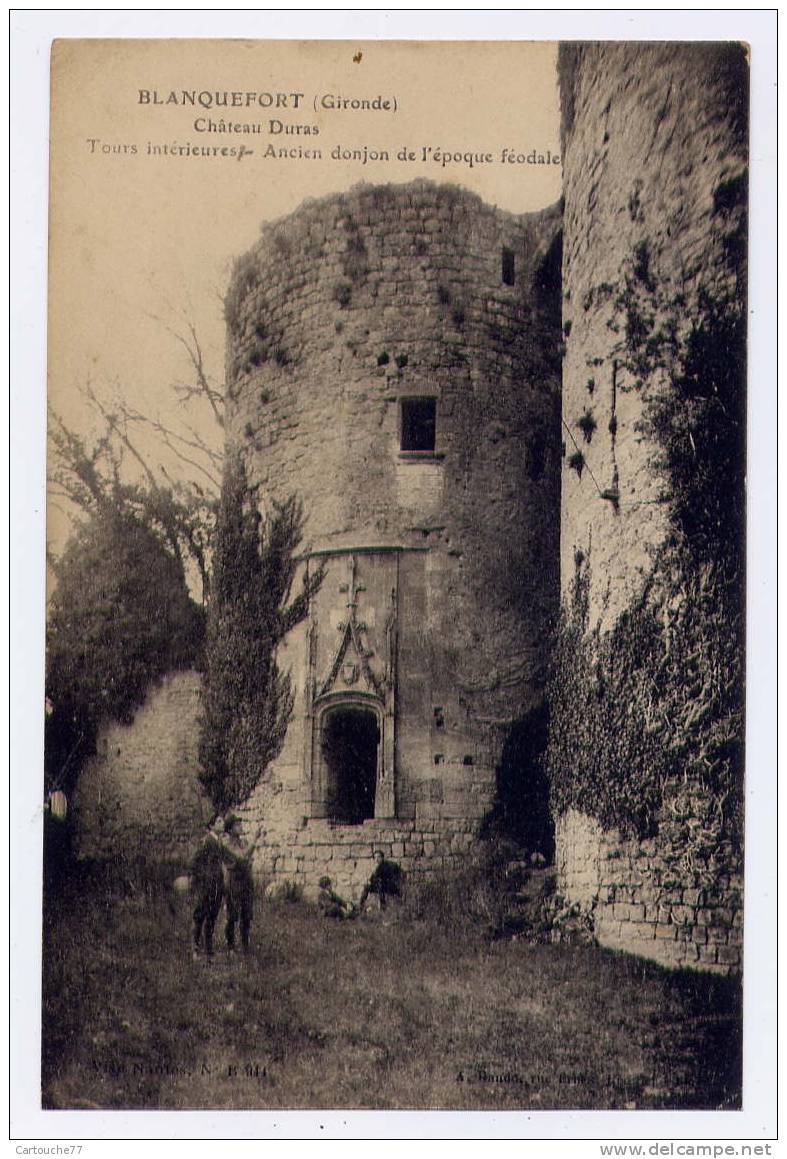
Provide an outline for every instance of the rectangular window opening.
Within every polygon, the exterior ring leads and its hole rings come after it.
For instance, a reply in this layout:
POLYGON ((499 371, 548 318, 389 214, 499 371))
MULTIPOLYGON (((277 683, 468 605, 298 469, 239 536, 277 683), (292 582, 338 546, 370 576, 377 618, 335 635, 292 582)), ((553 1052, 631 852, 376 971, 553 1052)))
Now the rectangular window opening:
POLYGON ((436 430, 436 397, 422 397, 420 398, 401 398, 401 451, 427 452, 435 450, 436 430))
POLYGON ((507 247, 503 247, 502 252, 502 282, 506 285, 511 286, 515 284, 515 252, 507 247))

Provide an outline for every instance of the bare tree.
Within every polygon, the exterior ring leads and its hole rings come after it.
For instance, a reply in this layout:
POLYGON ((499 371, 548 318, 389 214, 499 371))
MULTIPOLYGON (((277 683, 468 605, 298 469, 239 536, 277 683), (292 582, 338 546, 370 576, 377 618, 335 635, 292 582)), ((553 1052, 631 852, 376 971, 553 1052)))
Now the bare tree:
POLYGON ((220 486, 223 456, 220 438, 213 441, 199 429, 195 417, 198 408, 206 409, 216 433, 223 431, 223 394, 206 368, 204 355, 194 325, 188 321, 181 332, 166 327, 186 353, 191 375, 172 387, 181 404, 184 419, 179 426, 142 412, 114 391, 100 391, 87 382, 80 395, 99 432, 91 438, 81 434, 51 407, 49 419, 50 446, 49 501, 65 500, 70 510, 89 516, 110 512, 132 515, 155 533, 185 574, 191 565, 198 573, 203 604, 208 597, 210 546, 220 486))

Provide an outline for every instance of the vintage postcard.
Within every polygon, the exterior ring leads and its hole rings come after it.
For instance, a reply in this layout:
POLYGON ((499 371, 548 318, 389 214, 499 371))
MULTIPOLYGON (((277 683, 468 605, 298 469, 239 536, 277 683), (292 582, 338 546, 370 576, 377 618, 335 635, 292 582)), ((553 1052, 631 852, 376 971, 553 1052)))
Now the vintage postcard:
POLYGON ((744 1110, 744 678, 750 49, 738 41, 488 41, 60 39, 52 43, 48 353, 48 552, 40 1101, 42 1111, 288 1111, 725 1112, 744 1110))

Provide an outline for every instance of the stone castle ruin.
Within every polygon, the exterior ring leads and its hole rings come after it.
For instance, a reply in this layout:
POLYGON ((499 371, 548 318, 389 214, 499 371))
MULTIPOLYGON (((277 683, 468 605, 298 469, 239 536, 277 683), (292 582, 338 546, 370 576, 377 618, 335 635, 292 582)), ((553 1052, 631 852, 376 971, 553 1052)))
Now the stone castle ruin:
MULTIPOLYGON (((568 444, 561 499, 561 596, 564 609, 579 586, 585 597, 586 632, 608 631, 637 609, 642 590, 668 588, 659 614, 663 622, 682 604, 708 602, 712 613, 696 627, 676 674, 682 687, 662 686, 652 704, 654 729, 666 711, 672 723, 666 738, 671 745, 720 730, 732 746, 742 742, 742 639, 735 645, 734 618, 742 619, 742 528, 733 515, 744 493, 746 242, 748 139, 748 68, 742 46, 702 44, 561 44, 560 57, 564 176, 563 329, 566 346, 562 379, 563 434, 568 444), (715 668, 735 668, 740 720, 726 721, 708 695, 715 668), (667 567, 676 540, 690 545, 689 573, 680 555, 667 567), (723 647, 713 637, 715 617, 722 619, 723 647), (719 578, 718 563, 730 557, 738 562, 719 578), (569 467, 579 449, 585 469, 569 467), (718 435, 729 428, 739 431, 732 441, 718 435)), ((655 831, 634 839, 572 807, 555 819, 559 889, 591 914, 597 939, 606 945, 647 955, 669 966, 694 966, 721 971, 740 968, 742 951, 742 863, 721 821, 721 801, 740 792, 741 769, 726 786, 706 787, 724 773, 724 756, 697 744, 703 788, 683 761, 677 783, 669 785, 655 831)), ((634 696, 640 658, 621 692, 630 709, 643 707, 641 733, 648 733, 650 708, 634 696)), ((580 764, 585 756, 578 736, 571 757, 580 764)))
MULTIPOLYGON (((740 251, 731 243, 745 208, 746 131, 740 120, 741 53, 731 46, 598 44, 561 47, 565 204, 528 215, 504 214, 459 188, 426 183, 356 189, 311 203, 265 228, 256 246, 237 263, 227 298, 226 429, 264 503, 299 493, 307 515, 303 568, 323 562, 327 574, 305 621, 289 634, 278 660, 290 673, 297 696, 283 751, 242 811, 249 829, 263 828, 256 864, 268 880, 298 882, 310 893, 326 871, 340 890, 357 893, 369 872, 373 850, 381 849, 413 876, 460 868, 477 846, 479 827, 495 803, 503 751, 512 728, 543 704, 552 627, 585 559, 590 629, 611 624, 626 607, 669 529, 669 504, 642 419, 643 397, 670 386, 662 374, 634 390, 613 317, 622 271, 647 261, 638 287, 656 314, 668 288, 681 293, 686 323, 708 290, 743 297, 740 251)), ((635 844, 573 809, 555 820, 559 889, 594 915, 599 940, 674 964, 729 970, 741 965, 740 877, 732 856, 718 867, 715 894, 668 874, 659 840, 635 844)), ((196 726, 169 761, 155 742, 174 722, 196 721, 199 678, 182 672, 152 691, 134 726, 112 725, 79 783, 82 852, 99 855, 131 840, 144 814, 171 856, 185 852, 200 813, 197 802, 178 808, 180 774, 195 760, 196 726)))
POLYGON ((247 477, 273 500, 297 490, 306 500, 308 559, 324 562, 327 575, 305 622, 288 636, 285 658, 298 691, 284 750, 248 807, 250 824, 264 823, 264 853, 273 872, 318 879, 329 868, 343 888, 360 886, 374 847, 389 851, 409 871, 461 863, 495 797, 495 776, 507 730, 539 697, 544 675, 543 640, 557 605, 559 469, 559 213, 551 211, 519 218, 493 210, 462 190, 425 184, 359 189, 312 204, 265 230, 256 248, 239 262, 229 294, 226 425, 228 442, 245 457, 247 477))

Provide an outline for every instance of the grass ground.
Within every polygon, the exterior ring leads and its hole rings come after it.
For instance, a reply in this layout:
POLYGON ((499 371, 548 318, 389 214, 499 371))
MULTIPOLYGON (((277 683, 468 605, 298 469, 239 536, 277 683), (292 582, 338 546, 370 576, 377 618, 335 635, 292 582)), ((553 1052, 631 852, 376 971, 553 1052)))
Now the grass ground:
POLYGON ((353 922, 332 922, 304 903, 258 904, 250 955, 229 956, 219 935, 214 961, 191 960, 189 898, 141 887, 131 894, 87 876, 61 891, 45 913, 42 1098, 48 1108, 249 1109, 580 1109, 731 1108, 740 1105, 740 992, 736 981, 672 971, 589 946, 531 945, 522 940, 489 942, 480 926, 399 914, 385 925, 378 916, 353 922))

